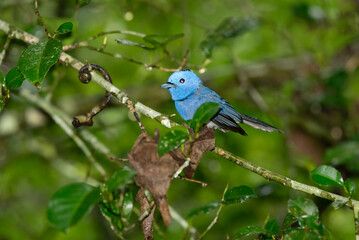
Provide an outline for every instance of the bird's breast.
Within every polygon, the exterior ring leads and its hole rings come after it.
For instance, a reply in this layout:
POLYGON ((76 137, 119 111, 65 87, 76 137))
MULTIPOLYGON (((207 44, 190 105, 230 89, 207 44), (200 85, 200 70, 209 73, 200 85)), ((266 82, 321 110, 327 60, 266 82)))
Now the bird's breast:
POLYGON ((187 98, 183 100, 179 101, 175 101, 175 105, 178 112, 184 120, 188 120, 192 119, 194 114, 200 105, 201 106, 204 102, 208 102, 209 101, 199 95, 193 94, 187 98))

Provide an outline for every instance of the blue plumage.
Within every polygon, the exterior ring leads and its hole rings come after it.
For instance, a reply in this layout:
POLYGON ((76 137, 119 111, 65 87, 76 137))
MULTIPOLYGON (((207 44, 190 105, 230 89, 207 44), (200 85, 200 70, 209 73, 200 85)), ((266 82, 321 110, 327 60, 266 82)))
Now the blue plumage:
POLYGON ((243 129, 237 124, 243 123, 258 129, 269 132, 275 131, 282 132, 282 131, 270 125, 255 118, 239 113, 225 100, 216 93, 203 85, 200 79, 196 74, 189 70, 176 71, 169 77, 168 82, 160 87, 169 89, 172 98, 175 102, 175 105, 178 112, 184 120, 190 120, 193 116, 199 106, 206 102, 215 102, 221 104, 222 106, 218 113, 213 117, 208 125, 209 127, 213 127, 224 131, 231 130, 229 131, 237 132, 243 135, 247 135, 243 129))

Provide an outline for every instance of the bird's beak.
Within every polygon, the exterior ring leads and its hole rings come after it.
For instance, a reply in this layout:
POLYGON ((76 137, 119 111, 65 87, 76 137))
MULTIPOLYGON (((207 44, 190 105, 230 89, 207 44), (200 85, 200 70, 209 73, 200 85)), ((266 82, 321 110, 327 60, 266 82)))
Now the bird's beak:
POLYGON ((161 84, 161 88, 165 88, 168 89, 172 87, 176 87, 174 86, 176 85, 170 82, 168 82, 166 83, 162 85, 161 84))

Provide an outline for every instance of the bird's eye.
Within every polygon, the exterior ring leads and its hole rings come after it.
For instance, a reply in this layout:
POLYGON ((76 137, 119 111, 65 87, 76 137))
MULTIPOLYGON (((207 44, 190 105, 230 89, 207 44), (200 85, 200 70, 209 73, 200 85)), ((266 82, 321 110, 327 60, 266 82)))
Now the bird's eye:
POLYGON ((180 83, 184 83, 185 81, 182 77, 179 81, 180 83))

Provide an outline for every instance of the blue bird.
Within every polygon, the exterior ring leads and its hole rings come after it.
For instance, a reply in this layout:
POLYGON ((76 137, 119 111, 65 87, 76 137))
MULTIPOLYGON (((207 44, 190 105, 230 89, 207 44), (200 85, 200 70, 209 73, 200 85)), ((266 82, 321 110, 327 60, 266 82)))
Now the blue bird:
POLYGON ((199 77, 189 69, 179 71, 175 72, 171 75, 166 83, 160 87, 169 89, 172 98, 175 102, 175 106, 179 114, 184 120, 188 120, 192 119, 194 114, 200 105, 206 102, 213 102, 218 103, 222 106, 219 111, 211 120, 207 125, 208 126, 225 132, 229 130, 243 135, 247 135, 246 132, 237 124, 242 123, 248 125, 254 128, 269 132, 275 131, 282 132, 281 130, 255 118, 237 112, 226 100, 222 98, 215 92, 203 85, 203 84, 199 77))

